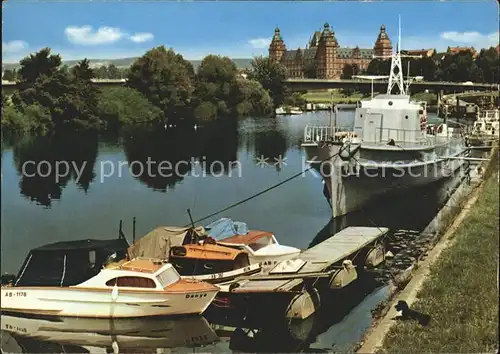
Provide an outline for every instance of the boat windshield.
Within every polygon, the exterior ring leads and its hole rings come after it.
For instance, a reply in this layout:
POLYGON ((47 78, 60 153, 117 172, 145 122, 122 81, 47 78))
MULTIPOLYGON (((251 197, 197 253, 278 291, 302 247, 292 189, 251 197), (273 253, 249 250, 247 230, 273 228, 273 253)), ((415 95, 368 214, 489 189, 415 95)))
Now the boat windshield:
POLYGON ((262 248, 275 243, 274 239, 271 235, 267 235, 263 237, 262 237, 255 241, 247 245, 254 251, 256 251, 262 248))
POLYGON ((157 278, 163 288, 164 288, 180 280, 180 277, 176 270, 172 267, 170 267, 158 275, 157 278))

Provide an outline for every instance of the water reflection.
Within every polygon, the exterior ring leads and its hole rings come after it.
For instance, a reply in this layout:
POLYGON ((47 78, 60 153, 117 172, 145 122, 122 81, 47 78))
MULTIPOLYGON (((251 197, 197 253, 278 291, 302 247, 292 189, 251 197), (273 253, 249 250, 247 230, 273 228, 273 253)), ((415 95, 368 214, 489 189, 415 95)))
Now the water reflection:
POLYGON ((199 157, 202 162, 207 162, 201 165, 205 173, 213 175, 230 174, 230 171, 237 167, 239 138, 238 129, 238 121, 233 122, 217 122, 209 126, 204 127, 199 133, 202 145, 201 153, 199 157))
POLYGON ((199 130, 187 129, 175 129, 164 131, 136 131, 123 138, 123 147, 131 174, 142 183, 155 190, 164 192, 171 189, 188 175, 195 175, 199 173, 218 176, 229 173, 234 167, 234 163, 237 159, 238 137, 238 128, 236 124, 224 124, 214 123, 199 130))
POLYGON ((323 241, 348 226, 366 226, 371 227, 378 226, 387 227, 392 230, 404 229, 422 231, 431 221, 449 196, 449 191, 457 185, 461 180, 461 176, 457 176, 456 178, 443 180, 431 185, 413 189, 404 193, 391 196, 385 195, 367 206, 363 209, 349 214, 331 219, 318 233, 309 246, 309 248, 323 241))
POLYGON ((104 352, 108 353, 137 352, 152 352, 167 348, 193 347, 210 344, 219 339, 204 317, 159 318, 145 319, 104 319, 29 317, 2 314, 1 318, 2 334, 2 350, 9 352, 38 353, 71 352, 87 353, 104 352))
MULTIPOLYGON (((342 326, 341 322, 366 296, 374 291, 376 287, 375 281, 369 275, 364 275, 346 288, 322 294, 321 308, 307 319, 301 320, 290 320, 283 318, 271 318, 267 317, 238 319, 233 318, 229 315, 223 315, 219 313, 207 315, 207 319, 214 324, 217 335, 222 338, 227 337, 230 343, 230 349, 237 352, 290 352, 311 351, 311 345, 316 342, 319 336, 335 325, 342 326)), ((338 338, 332 339, 332 343, 324 349, 314 349, 315 352, 329 352, 334 345, 333 340, 344 341, 356 341, 360 338, 351 338, 349 328, 339 329, 347 333, 343 336, 348 338, 338 338)))
POLYGON ((198 146, 193 132, 185 132, 182 135, 174 131, 148 131, 137 131, 124 137, 123 142, 123 148, 131 174, 138 180, 154 190, 164 192, 174 187, 176 183, 182 181, 187 173, 191 170, 193 162, 191 157, 196 156, 198 146))
POLYGON ((21 194, 32 201, 49 208, 54 200, 61 200, 62 190, 70 181, 74 180, 78 187, 87 192, 91 183, 95 179, 94 167, 98 152, 98 137, 94 135, 83 135, 76 136, 69 134, 46 137, 40 137, 20 142, 13 147, 14 157, 14 163, 20 179, 19 185, 21 194))

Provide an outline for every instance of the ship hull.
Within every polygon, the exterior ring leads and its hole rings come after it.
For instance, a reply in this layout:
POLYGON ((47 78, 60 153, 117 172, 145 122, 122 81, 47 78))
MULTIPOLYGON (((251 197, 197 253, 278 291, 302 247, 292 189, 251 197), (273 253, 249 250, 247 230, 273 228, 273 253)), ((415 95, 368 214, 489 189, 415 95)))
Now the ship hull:
POLYGON ((336 155, 344 148, 341 144, 331 144, 320 146, 305 146, 309 161, 321 175, 325 183, 325 194, 331 204, 333 217, 340 216, 362 209, 380 197, 393 195, 413 188, 425 186, 456 175, 465 171, 469 163, 459 158, 469 153, 459 144, 443 144, 430 151, 409 152, 400 150, 393 154, 387 151, 377 151, 373 149, 363 149, 362 145, 355 148, 350 157, 343 153, 343 159, 336 155), (410 162, 404 161, 408 156, 403 155, 418 155, 420 160, 410 162), (377 157, 380 159, 369 159, 365 157, 377 157), (440 155, 453 158, 439 158, 440 155), (437 157, 429 158, 432 154, 437 157))

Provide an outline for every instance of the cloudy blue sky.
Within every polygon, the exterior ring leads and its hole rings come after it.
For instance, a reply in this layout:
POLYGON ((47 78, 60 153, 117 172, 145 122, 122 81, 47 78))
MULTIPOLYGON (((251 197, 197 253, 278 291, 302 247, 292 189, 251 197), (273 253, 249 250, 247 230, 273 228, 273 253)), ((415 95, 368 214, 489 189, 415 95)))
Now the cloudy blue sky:
POLYGON ((138 56, 151 47, 163 44, 178 51, 188 59, 198 59, 210 53, 225 55, 235 58, 245 58, 265 53, 274 29, 278 25, 288 48, 303 47, 313 31, 321 28, 324 22, 330 23, 341 46, 372 47, 382 24, 386 25, 388 33, 395 43, 397 34, 398 14, 402 15, 403 32, 402 47, 407 49, 434 48, 442 50, 449 46, 466 45, 480 48, 498 44, 498 6, 496 1, 431 1, 427 0, 406 2, 391 1, 331 2, 208 2, 192 1, 164 2, 147 0, 140 2, 125 2, 94 0, 83 1, 39 2, 15 0, 8 0, 3 6, 3 31, 2 46, 3 62, 15 62, 29 53, 48 46, 68 60, 86 58, 105 59, 138 56))

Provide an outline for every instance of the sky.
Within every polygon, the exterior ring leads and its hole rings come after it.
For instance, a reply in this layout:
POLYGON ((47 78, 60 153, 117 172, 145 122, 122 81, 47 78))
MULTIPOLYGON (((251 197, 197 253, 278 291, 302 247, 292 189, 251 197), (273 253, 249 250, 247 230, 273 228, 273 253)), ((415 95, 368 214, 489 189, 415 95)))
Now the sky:
POLYGON ((472 46, 480 48, 498 44, 499 10, 497 1, 445 1, 441 0, 403 1, 381 1, 377 0, 324 2, 246 1, 235 2, 223 1, 106 1, 102 0, 41 2, 16 0, 7 0, 3 5, 3 16, 2 61, 6 63, 17 62, 25 56, 44 47, 49 47, 66 60, 83 59, 112 59, 139 56, 152 47, 162 45, 172 48, 190 60, 200 59, 209 54, 217 54, 237 58, 248 58, 266 53, 275 27, 278 26, 288 49, 303 48, 314 31, 321 29, 326 21, 330 24, 341 47, 372 48, 377 37, 381 25, 385 25, 394 47, 397 41, 398 15, 402 17, 402 49, 434 48, 443 51, 449 46, 472 46))

